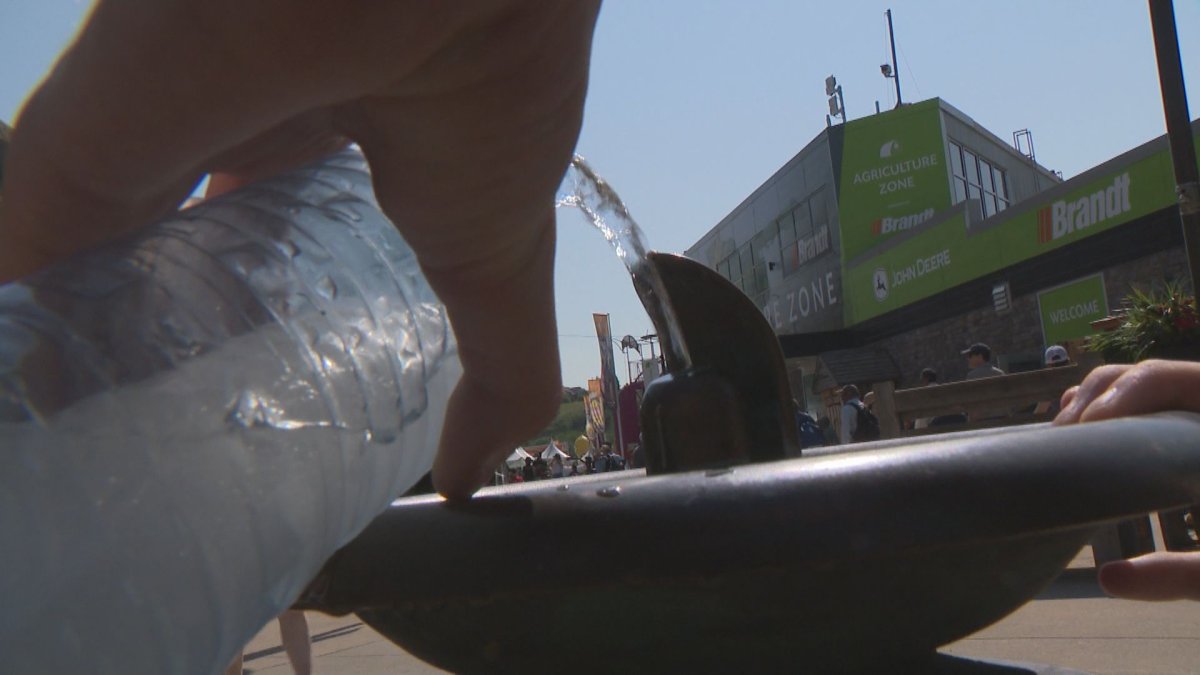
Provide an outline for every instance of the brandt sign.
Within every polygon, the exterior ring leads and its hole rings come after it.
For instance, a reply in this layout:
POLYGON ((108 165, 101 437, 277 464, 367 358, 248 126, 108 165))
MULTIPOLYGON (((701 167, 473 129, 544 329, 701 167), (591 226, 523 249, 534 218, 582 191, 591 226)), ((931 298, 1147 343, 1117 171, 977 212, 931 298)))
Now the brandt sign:
POLYGON ((877 236, 884 234, 888 234, 909 229, 926 221, 933 217, 934 213, 934 208, 928 208, 920 212, 897 217, 886 217, 878 219, 872 223, 872 235, 877 236))
POLYGON ((1060 200, 1038 210, 1038 242, 1044 244, 1058 239, 1078 230, 1083 230, 1106 220, 1125 214, 1131 208, 1129 195, 1130 179, 1129 173, 1125 172, 1113 179, 1111 185, 1075 200, 1060 200))

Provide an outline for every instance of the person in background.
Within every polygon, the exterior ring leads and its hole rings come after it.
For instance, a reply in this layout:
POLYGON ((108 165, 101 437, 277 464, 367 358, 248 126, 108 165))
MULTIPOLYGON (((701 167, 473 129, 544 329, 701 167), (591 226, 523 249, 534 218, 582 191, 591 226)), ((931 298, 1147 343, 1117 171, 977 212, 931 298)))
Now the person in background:
POLYGON ((600 473, 606 472, 610 470, 609 463, 612 455, 611 446, 607 444, 603 444, 599 455, 595 458, 594 465, 593 464, 595 472, 600 473))
MULTIPOLYGON (((921 370, 919 377, 919 387, 937 386, 938 382, 938 374, 934 369, 927 367, 921 370)), ((923 429, 929 427, 931 422, 931 418, 918 418, 913 421, 913 429, 923 429)))
POLYGON ((838 436, 834 430, 829 416, 823 416, 818 419, 818 425, 824 437, 824 445, 829 446, 837 445, 839 441, 838 436))
POLYGON ((825 437, 816 420, 807 410, 803 408, 797 399, 793 399, 798 437, 801 449, 825 445, 825 437))
POLYGON ((843 387, 840 394, 842 402, 841 411, 841 423, 838 434, 839 441, 842 445, 854 442, 854 436, 857 430, 858 409, 862 404, 858 387, 852 384, 843 387))
MULTIPOLYGON (((971 380, 1002 376, 1006 374, 1003 370, 991 364, 991 351, 987 344, 981 343, 975 343, 961 353, 967 357, 968 372, 965 379, 971 380)), ((997 408, 976 413, 968 416, 968 421, 982 421, 1005 418, 1010 415, 1010 410, 997 408)))
MULTIPOLYGON (((1067 350, 1063 347, 1059 345, 1052 345, 1045 350, 1044 361, 1044 368, 1053 368, 1070 366, 1070 359, 1067 350)), ((1036 415, 1051 414, 1057 414, 1060 410, 1060 401, 1056 400, 1050 401, 1042 401, 1037 404, 1032 412, 1036 415)))
POLYGON ((1050 368, 1070 366, 1070 358, 1066 348, 1060 345, 1052 345, 1046 349, 1044 356, 1044 368, 1050 368))
POLYGON ((960 353, 967 358, 968 372, 965 379, 970 380, 1005 375, 1004 371, 990 363, 991 351, 987 344, 981 343, 975 343, 960 353))
POLYGON ((607 471, 621 471, 625 469, 625 462, 622 456, 612 450, 611 446, 605 446, 607 459, 607 471))
POLYGON ((643 469, 646 465, 645 452, 644 445, 640 442, 633 445, 634 449, 632 455, 631 468, 636 469, 643 469))
POLYGON ((919 378, 921 387, 935 385, 938 383, 938 373, 932 368, 927 367, 921 370, 919 378))

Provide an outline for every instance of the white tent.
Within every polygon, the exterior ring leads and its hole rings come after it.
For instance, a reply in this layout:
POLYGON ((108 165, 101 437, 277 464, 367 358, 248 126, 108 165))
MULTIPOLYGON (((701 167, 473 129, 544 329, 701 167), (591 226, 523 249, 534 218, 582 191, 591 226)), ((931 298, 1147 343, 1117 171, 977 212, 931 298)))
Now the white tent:
POLYGON ((506 458, 505 462, 506 466, 514 470, 520 469, 525 463, 525 459, 532 459, 532 456, 521 447, 518 447, 506 458))
POLYGON ((563 459, 568 459, 570 456, 559 448, 554 441, 548 444, 541 454, 541 458, 544 460, 549 461, 556 455, 563 459))

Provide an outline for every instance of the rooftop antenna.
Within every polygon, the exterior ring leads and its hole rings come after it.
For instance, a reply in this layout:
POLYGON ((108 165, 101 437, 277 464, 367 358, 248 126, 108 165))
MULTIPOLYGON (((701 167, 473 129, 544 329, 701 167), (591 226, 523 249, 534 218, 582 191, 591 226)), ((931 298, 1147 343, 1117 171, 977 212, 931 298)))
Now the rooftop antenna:
POLYGON ((896 98, 896 108, 899 108, 902 103, 899 71, 897 61, 892 16, 890 8, 885 13, 888 23, 889 39, 891 51, 891 64, 881 64, 880 69, 885 78, 889 78, 895 80, 896 98))

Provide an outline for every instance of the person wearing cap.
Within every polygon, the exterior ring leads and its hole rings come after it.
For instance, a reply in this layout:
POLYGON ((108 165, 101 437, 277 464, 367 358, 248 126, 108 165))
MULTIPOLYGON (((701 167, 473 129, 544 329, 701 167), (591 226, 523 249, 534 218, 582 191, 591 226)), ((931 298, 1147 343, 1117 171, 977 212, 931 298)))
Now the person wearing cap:
MULTIPOLYGON (((977 342, 961 352, 967 359, 969 369, 965 379, 970 380, 1002 376, 1007 373, 990 363, 991 351, 988 345, 977 342)), ((1010 410, 997 408, 992 410, 978 411, 967 416, 967 421, 979 421, 1004 418, 1010 416, 1010 410)))
MULTIPOLYGON (((937 386, 938 374, 934 369, 927 367, 922 369, 919 378, 921 387, 937 386)), ((926 417, 924 418, 916 418, 912 423, 912 429, 923 429, 929 427, 931 418, 926 417)))
MULTIPOLYGON (((1044 368, 1054 368, 1068 366, 1070 365, 1070 359, 1067 351, 1063 346, 1057 345, 1052 345, 1046 349, 1044 357, 1044 368)), ((1060 403, 1057 399, 1052 401, 1040 401, 1034 409, 1034 415, 1049 414, 1057 414, 1061 409, 1060 403)))
POLYGON ((1070 359, 1066 348, 1060 345, 1052 345, 1046 349, 1044 357, 1044 366, 1047 368, 1052 368, 1070 365, 1070 359))
POLYGON ((965 379, 970 380, 1005 375, 1004 371, 990 363, 991 351, 987 344, 977 342, 961 352, 967 358, 969 370, 965 379))

